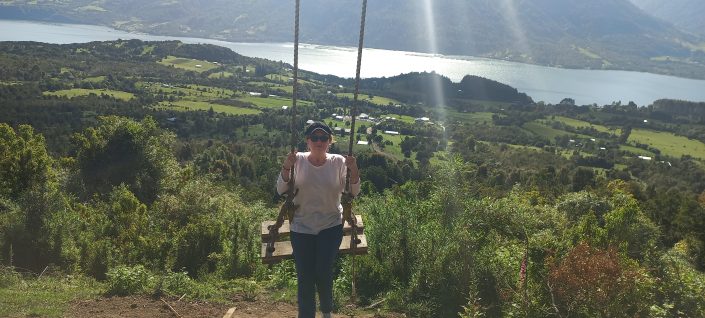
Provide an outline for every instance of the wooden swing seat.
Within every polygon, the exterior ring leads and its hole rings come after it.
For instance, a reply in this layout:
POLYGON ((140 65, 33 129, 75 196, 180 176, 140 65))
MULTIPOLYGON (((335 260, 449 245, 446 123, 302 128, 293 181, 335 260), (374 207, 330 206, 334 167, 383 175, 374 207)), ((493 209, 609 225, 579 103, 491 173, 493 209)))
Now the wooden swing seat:
MULTIPOLYGON (((263 221, 261 227, 261 237, 262 241, 261 248, 261 259, 264 264, 272 264, 277 263, 283 260, 293 258, 293 250, 290 241, 278 241, 274 243, 275 250, 272 254, 267 252, 267 246, 270 236, 268 226, 273 225, 276 221, 263 221)), ((366 237, 363 233, 364 227, 361 215, 357 215, 357 236, 361 242, 353 249, 350 242, 351 238, 352 230, 350 226, 347 222, 344 223, 343 234, 344 235, 338 251, 341 254, 353 254, 357 255, 366 254, 368 249, 366 237)), ((290 232, 289 220, 285 220, 279 230, 278 239, 288 239, 290 232)))

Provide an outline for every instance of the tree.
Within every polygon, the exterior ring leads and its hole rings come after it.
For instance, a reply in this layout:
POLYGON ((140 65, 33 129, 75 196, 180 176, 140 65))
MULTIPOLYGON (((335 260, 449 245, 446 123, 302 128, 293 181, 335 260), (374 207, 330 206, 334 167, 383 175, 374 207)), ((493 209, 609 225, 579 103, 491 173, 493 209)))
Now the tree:
POLYGON ((85 187, 85 195, 110 193, 113 187, 123 184, 127 185, 130 191, 143 202, 148 204, 154 201, 159 193, 172 187, 178 167, 170 148, 174 139, 174 135, 158 128, 155 120, 149 116, 140 122, 122 117, 109 116, 100 118, 98 127, 86 129, 83 133, 74 135, 80 177, 85 187))
POLYGON ((35 189, 49 182, 55 178, 55 174, 52 168, 52 159, 47 153, 45 141, 43 136, 39 134, 35 134, 33 128, 27 125, 21 125, 15 130, 7 124, 2 123, 0 126, 0 195, 9 198, 16 199, 24 192, 31 189, 35 189))

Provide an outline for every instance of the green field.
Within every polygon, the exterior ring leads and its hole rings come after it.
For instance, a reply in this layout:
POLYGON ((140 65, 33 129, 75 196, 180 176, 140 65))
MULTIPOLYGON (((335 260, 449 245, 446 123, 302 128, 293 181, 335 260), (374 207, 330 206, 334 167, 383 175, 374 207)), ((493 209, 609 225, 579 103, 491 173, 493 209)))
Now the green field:
POLYGON ((210 75, 207 77, 212 79, 229 78, 231 77, 235 74, 231 72, 221 71, 222 72, 218 72, 210 74, 210 75))
POLYGON ((43 95, 53 96, 57 96, 71 98, 81 96, 87 96, 91 94, 94 94, 99 96, 103 94, 108 95, 114 98, 124 100, 130 100, 135 97, 132 93, 103 89, 70 89, 66 90, 52 91, 43 92, 43 95))
MULTIPOLYGON (((542 124, 536 121, 526 123, 521 127, 532 133, 546 138, 551 142, 555 141, 555 138, 559 136, 572 136, 577 135, 566 131, 565 131, 552 128, 542 124)), ((589 136, 582 135, 583 138, 589 138, 589 136)))
POLYGON ((98 76, 94 77, 88 77, 82 80, 85 82, 96 83, 100 83, 104 81, 106 77, 104 76, 98 76))
POLYGON ((560 116, 555 116, 553 120, 558 121, 566 125, 576 128, 593 128, 599 132, 611 133, 617 135, 621 134, 621 129, 612 130, 607 127, 600 125, 592 124, 586 121, 560 116))
POLYGON ((640 148, 628 145, 621 145, 619 146, 620 150, 626 151, 636 155, 648 156, 652 157, 656 155, 653 152, 640 148))
MULTIPOLYGON (((368 94, 359 93, 358 98, 361 101, 366 101, 373 104, 382 106, 386 106, 390 104, 394 105, 395 104, 402 104, 398 101, 393 99, 379 96, 374 96, 370 99, 368 94)), ((343 98, 348 98, 352 100, 354 97, 354 93, 337 93, 336 96, 343 98)))
POLYGON ((247 83, 250 85, 267 88, 271 90, 278 90, 286 92, 290 94, 293 92, 293 87, 289 85, 285 85, 281 84, 268 82, 258 81, 255 81, 247 83))
MULTIPOLYGON (((283 106, 292 106, 292 100, 289 98, 280 97, 276 96, 263 97, 253 96, 248 95, 236 99, 243 102, 249 103, 261 108, 277 108, 279 109, 283 106)), ((297 106, 309 106, 314 103, 306 101, 301 100, 297 100, 297 106)))
POLYGON ((261 111, 254 109, 246 108, 217 104, 201 101, 192 101, 180 100, 182 101, 168 102, 160 102, 157 108, 163 108, 184 111, 195 111, 199 110, 204 111, 208 111, 212 108, 215 112, 228 114, 231 115, 248 115, 261 113, 261 111))
MULTIPOLYGON (((289 84, 293 83, 294 79, 294 74, 280 75, 282 74, 268 74, 264 76, 265 78, 273 81, 282 82, 289 84)), ((299 77, 296 81, 300 85, 306 84, 309 85, 313 85, 313 82, 309 81, 306 80, 299 77)))
POLYGON ((452 111, 446 108, 446 112, 445 115, 447 120, 452 120, 469 123, 474 125, 483 124, 493 124, 492 117, 494 113, 490 112, 462 112, 452 111))
POLYGON ((695 158, 705 159, 705 144, 696 140, 692 140, 682 136, 678 136, 669 132, 660 132, 642 129, 633 129, 628 140, 630 142, 637 142, 642 144, 646 144, 661 151, 661 154, 678 158, 684 155, 689 155, 695 158))
POLYGON ((187 58, 181 58, 173 56, 168 56, 157 63, 167 66, 171 66, 189 71, 200 72, 204 72, 218 67, 218 65, 207 61, 191 59, 187 58))
POLYGON ((144 82, 139 82, 135 85, 139 88, 144 89, 153 93, 163 93, 169 95, 174 95, 182 99, 193 100, 216 99, 223 99, 230 98, 235 92, 229 89, 220 88, 200 85, 185 85, 185 87, 179 87, 162 83, 144 82))
POLYGON ((403 122, 414 124, 415 122, 415 118, 407 115, 389 114, 385 114, 380 116, 380 119, 384 119, 383 120, 387 117, 393 118, 393 119, 402 121, 403 122))

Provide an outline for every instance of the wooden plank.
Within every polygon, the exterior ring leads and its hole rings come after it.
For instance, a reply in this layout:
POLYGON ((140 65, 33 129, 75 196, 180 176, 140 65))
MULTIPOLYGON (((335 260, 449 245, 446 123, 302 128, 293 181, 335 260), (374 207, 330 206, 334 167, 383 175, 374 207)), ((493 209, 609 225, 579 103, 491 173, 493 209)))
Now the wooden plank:
POLYGON ((224 318, 232 318, 234 313, 236 309, 236 307, 233 307, 231 308, 227 311, 223 317, 224 318))
MULTIPOLYGON (((275 252, 269 256, 266 250, 267 244, 262 242, 261 252, 261 256, 263 263, 268 264, 276 263, 285 259, 289 259, 293 258, 293 250, 289 241, 275 242, 275 252)), ((341 254, 354 254, 358 255, 363 254, 367 254, 368 249, 367 242, 365 235, 358 235, 358 237, 361 241, 361 243, 357 245, 356 249, 351 249, 350 244, 351 236, 346 235, 343 238, 338 251, 341 254)))
MULTIPOLYGON (((267 242, 270 236, 268 226, 275 224, 275 221, 264 221, 261 225, 261 236, 262 242, 267 242)), ((282 240, 288 238, 290 231, 290 225, 288 220, 285 220, 279 230, 278 240, 282 240)), ((358 235, 364 233, 364 225, 361 215, 356 215, 357 219, 358 235)), ((350 235, 352 231, 350 225, 345 221, 343 231, 345 235, 350 235)))

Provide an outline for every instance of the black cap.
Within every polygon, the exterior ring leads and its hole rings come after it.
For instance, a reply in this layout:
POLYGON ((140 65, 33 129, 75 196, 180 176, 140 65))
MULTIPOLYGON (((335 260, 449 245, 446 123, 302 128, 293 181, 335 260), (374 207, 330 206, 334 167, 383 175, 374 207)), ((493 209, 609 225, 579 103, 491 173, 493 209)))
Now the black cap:
POLYGON ((317 130, 321 130, 329 135, 332 135, 332 131, 330 127, 324 123, 320 122, 315 122, 311 124, 306 128, 305 133, 306 136, 310 136, 313 132, 317 130))

